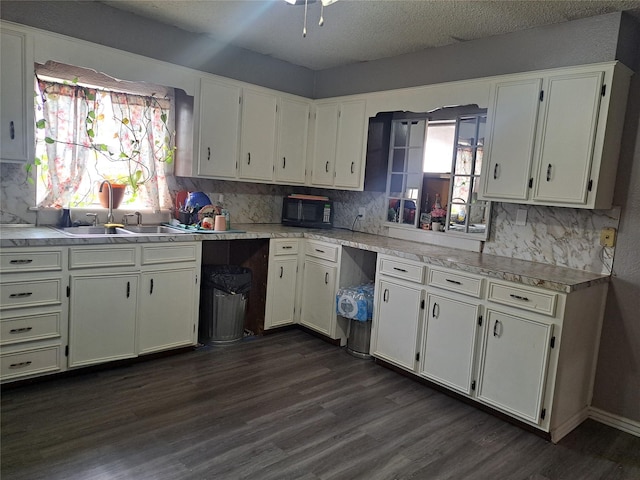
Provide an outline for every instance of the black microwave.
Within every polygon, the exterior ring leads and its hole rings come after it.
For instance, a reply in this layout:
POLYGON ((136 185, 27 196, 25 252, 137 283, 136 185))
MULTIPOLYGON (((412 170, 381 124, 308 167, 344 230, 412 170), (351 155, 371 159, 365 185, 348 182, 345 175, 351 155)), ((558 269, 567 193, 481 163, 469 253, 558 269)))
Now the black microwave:
POLYGON ((283 225, 313 228, 333 228, 334 213, 333 202, 329 200, 312 199, 291 197, 283 197, 282 220, 283 225))

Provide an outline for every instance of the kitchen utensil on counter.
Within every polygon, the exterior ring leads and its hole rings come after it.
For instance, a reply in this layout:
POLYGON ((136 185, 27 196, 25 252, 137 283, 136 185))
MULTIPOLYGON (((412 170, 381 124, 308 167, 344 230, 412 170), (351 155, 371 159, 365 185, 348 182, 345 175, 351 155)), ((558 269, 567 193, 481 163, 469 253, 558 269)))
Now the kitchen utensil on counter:
POLYGON ((206 205, 211 205, 212 203, 208 196, 202 192, 190 192, 187 197, 185 207, 190 208, 203 207, 206 205))
POLYGON ((224 215, 216 215, 215 220, 214 230, 219 231, 226 231, 227 229, 226 223, 226 219, 224 215))

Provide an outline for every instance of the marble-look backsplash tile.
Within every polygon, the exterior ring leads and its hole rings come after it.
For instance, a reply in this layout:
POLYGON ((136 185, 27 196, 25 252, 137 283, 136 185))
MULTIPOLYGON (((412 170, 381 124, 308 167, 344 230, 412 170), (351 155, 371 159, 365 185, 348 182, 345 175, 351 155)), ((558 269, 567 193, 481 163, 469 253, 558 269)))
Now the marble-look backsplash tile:
POLYGON ((35 198, 35 186, 26 181, 26 172, 23 164, 5 163, 0 163, 0 223, 36 223, 36 212, 28 209, 34 206, 35 198))
POLYGON ((601 229, 605 227, 619 228, 620 207, 605 211, 520 205, 494 202, 493 207, 490 237, 484 246, 484 253, 526 260, 606 274, 610 273, 614 248, 603 249, 599 243, 601 229), (518 209, 525 209, 527 213, 526 226, 517 226, 515 222, 518 209))

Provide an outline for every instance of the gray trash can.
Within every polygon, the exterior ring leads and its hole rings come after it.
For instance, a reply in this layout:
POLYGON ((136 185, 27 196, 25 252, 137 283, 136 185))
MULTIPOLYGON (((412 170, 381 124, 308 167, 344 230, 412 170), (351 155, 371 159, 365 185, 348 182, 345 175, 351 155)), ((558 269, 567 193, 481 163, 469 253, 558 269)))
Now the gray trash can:
POLYGON ((237 342, 243 338, 245 317, 248 294, 251 287, 252 272, 249 268, 227 265, 225 266, 203 266, 202 271, 202 276, 200 304, 200 313, 198 335, 198 342, 205 344, 223 344, 237 342))

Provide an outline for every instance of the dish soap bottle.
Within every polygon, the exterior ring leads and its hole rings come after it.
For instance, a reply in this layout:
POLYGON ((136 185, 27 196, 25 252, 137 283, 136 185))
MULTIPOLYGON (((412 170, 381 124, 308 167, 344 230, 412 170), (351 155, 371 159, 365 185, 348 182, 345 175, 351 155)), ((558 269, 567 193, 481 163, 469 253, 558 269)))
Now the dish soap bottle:
POLYGON ((62 213, 58 222, 57 225, 58 228, 65 228, 72 227, 72 223, 70 215, 70 209, 68 208, 63 208, 62 213))

